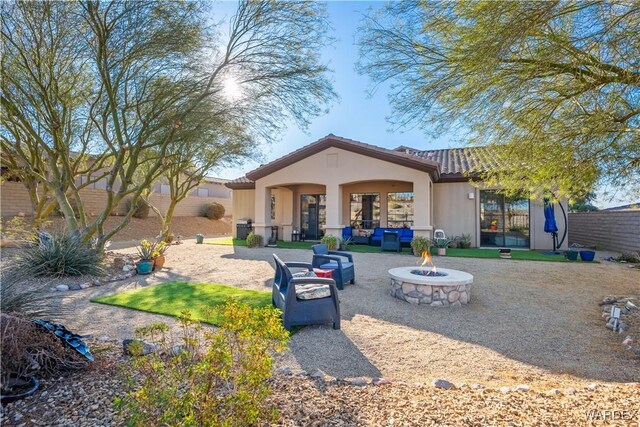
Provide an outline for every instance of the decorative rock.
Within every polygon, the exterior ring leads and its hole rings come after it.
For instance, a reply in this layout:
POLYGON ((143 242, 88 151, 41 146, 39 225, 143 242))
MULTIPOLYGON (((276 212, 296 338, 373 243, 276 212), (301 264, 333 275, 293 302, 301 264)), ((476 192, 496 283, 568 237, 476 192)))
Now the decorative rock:
POLYGON ((448 301, 451 303, 458 301, 460 297, 460 293, 458 291, 454 290, 455 291, 451 291, 448 295, 448 301))
POLYGON ((443 306, 443 302, 441 301, 432 301, 434 302, 430 303, 430 306, 443 306))
POLYGON ((595 383, 591 383, 593 384, 589 384, 586 388, 590 390, 591 391, 595 391, 597 387, 597 384, 595 383))
POLYGON ((485 387, 483 385, 479 384, 471 384, 470 388, 477 390, 483 390, 485 387))
POLYGON ((614 303, 617 302, 617 298, 613 297, 606 297, 606 298, 602 300, 603 301, 598 304, 600 305, 609 305, 614 303))
POLYGON ((352 379, 346 380, 348 381, 350 385, 354 386, 363 387, 367 385, 368 383, 366 379, 362 377, 357 377, 352 379))
POLYGON ((143 346, 142 351, 142 355, 147 355, 155 351, 157 348, 156 344, 146 343, 142 340, 130 339, 125 339, 122 344, 123 346, 123 350, 126 355, 134 355, 130 349, 131 344, 135 343, 139 343, 143 346))
POLYGON ((177 356, 186 351, 186 346, 181 344, 176 344, 171 347, 171 351, 170 352, 172 356, 177 356))
POLYGON ((631 336, 629 335, 627 336, 626 336, 624 341, 621 343, 624 345, 631 346, 633 342, 633 340, 631 336))
POLYGON ((59 285, 58 285, 54 288, 58 291, 62 291, 62 292, 70 290, 68 285, 61 284, 59 285))
POLYGON ((115 257, 113 260, 113 267, 119 270, 122 270, 125 265, 126 265, 125 260, 123 257, 115 257))
POLYGON ((417 298, 406 296, 405 299, 408 302, 412 304, 416 304, 416 306, 420 302, 418 298, 417 298))
POLYGON ((570 387, 565 390, 565 394, 570 395, 572 395, 576 393, 576 389, 572 387, 570 387))
POLYGON ((555 388, 552 389, 547 392, 548 395, 556 395, 560 393, 560 390, 555 388))
POLYGON ((640 308, 630 301, 627 301, 625 305, 625 309, 626 308, 630 310, 640 310, 640 308))
POLYGON ((83 283, 79 285, 81 289, 86 289, 92 286, 92 283, 90 282, 85 282, 87 283, 83 283))
POLYGON ((110 338, 112 337, 107 336, 102 336, 97 338, 98 341, 102 341, 104 342, 113 340, 110 338))
POLYGON ((280 368, 276 371, 279 373, 285 375, 292 375, 292 371, 290 367, 286 366, 281 368, 280 368))
POLYGON ((402 289, 403 293, 407 294, 413 291, 416 291, 416 286, 412 284, 408 283, 403 283, 402 285, 402 289))
POLYGON ((68 286, 69 291, 70 290, 77 291, 82 289, 81 285, 77 284, 72 284, 68 286))
POLYGON ((629 329, 629 324, 622 322, 621 321, 618 325, 618 331, 621 333, 629 329))
POLYGON ((102 282, 98 280, 94 281, 93 282, 93 286, 100 287, 98 286, 102 286, 102 282))
POLYGON ((451 307, 461 307, 462 305, 463 304, 459 301, 456 301, 451 304, 451 307))
POLYGON ((509 387, 503 386, 505 387, 501 387, 499 390, 501 393, 506 394, 510 392, 511 391, 509 387))
POLYGON ((325 375, 326 375, 323 371, 319 369, 316 369, 310 373, 309 376, 312 378, 320 379, 324 379, 325 375))
POLYGON ((528 384, 521 384, 523 385, 518 385, 515 390, 521 392, 527 392, 531 389, 530 388, 528 384))
POLYGON ((468 293, 466 292, 462 292, 460 295, 459 302, 462 304, 467 304, 469 300, 468 293))
POLYGON ((437 388, 447 390, 456 388, 454 384, 450 382, 443 379, 435 379, 432 381, 432 385, 437 388))
POLYGON ((13 416, 14 422, 17 422, 24 417, 23 416, 21 413, 17 412, 14 416, 14 418, 13 416))
POLYGON ((122 267, 122 271, 127 272, 131 271, 133 267, 129 265, 125 265, 122 267))
POLYGON ((376 386, 388 384, 391 384, 391 381, 383 378, 373 378, 372 380, 372 384, 376 386))

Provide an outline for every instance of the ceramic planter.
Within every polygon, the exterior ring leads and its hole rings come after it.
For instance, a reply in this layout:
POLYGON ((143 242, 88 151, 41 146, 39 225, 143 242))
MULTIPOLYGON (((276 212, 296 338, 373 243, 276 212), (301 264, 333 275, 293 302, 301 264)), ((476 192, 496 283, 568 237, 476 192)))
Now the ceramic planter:
POLYGON ((576 261, 578 257, 578 251, 568 250, 569 251, 565 251, 564 254, 565 258, 569 261, 576 261))
POLYGON ((437 252, 439 256, 445 256, 446 254, 446 248, 437 248, 437 252))
POLYGON ((153 270, 154 263, 153 260, 140 260, 136 265, 136 269, 138 274, 144 275, 146 274, 150 274, 153 270))
POLYGON ((595 257, 595 251, 585 250, 581 250, 583 251, 579 251, 580 257, 583 260, 581 261, 589 262, 593 261, 595 257))

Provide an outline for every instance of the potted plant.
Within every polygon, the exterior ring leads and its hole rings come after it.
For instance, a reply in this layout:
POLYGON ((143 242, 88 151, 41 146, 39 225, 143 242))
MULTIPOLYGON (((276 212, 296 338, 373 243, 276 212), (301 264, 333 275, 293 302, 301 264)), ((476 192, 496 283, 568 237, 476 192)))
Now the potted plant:
POLYGON ((137 247, 138 254, 139 254, 141 259, 136 264, 136 269, 139 274, 149 274, 152 272, 154 264, 153 256, 155 249, 156 243, 152 243, 144 238, 137 247))
POLYGON ((340 249, 341 251, 345 251, 347 250, 349 245, 353 243, 352 240, 352 238, 345 238, 347 239, 343 239, 340 243, 340 249))
POLYGON ((576 261, 578 257, 579 252, 571 249, 570 247, 568 250, 564 252, 564 258, 568 260, 569 261, 576 261))
POLYGON ((434 239, 434 245, 436 246, 438 255, 441 256, 445 256, 447 247, 449 246, 452 241, 451 239, 447 238, 437 238, 439 239, 434 239))
POLYGON ((412 240, 410 244, 412 249, 415 256, 421 256, 425 252, 429 252, 431 244, 431 241, 427 238, 423 236, 415 236, 412 240))
POLYGON ((162 268, 165 262, 165 253, 168 248, 168 244, 164 241, 159 242, 155 243, 155 249, 152 254, 154 262, 153 270, 160 269, 162 268))
POLYGON ((469 249, 471 246, 471 235, 469 234, 465 234, 463 233, 457 238, 459 247, 462 249, 469 249))
POLYGON ((337 249, 339 244, 338 241, 338 237, 333 235, 326 235, 321 238, 321 242, 327 245, 327 249, 330 250, 335 250, 337 249))

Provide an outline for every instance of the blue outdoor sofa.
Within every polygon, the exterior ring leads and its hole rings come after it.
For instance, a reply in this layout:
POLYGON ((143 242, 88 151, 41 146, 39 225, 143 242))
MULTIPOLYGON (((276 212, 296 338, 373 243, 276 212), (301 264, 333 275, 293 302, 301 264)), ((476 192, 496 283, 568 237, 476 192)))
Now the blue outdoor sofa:
POLYGON ((371 245, 376 246, 381 246, 384 232, 394 232, 398 233, 401 246, 410 246, 410 244, 413 239, 413 231, 409 228, 388 228, 376 227, 371 237, 371 245))

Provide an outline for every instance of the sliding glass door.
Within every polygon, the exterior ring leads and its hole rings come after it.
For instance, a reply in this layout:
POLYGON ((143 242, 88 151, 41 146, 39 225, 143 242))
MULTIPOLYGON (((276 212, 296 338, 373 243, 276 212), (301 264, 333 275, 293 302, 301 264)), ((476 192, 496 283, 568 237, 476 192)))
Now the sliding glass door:
POLYGON ((509 197, 492 190, 480 190, 480 196, 481 246, 490 247, 498 247, 529 248, 530 244, 529 213, 529 199, 521 196, 509 197))

